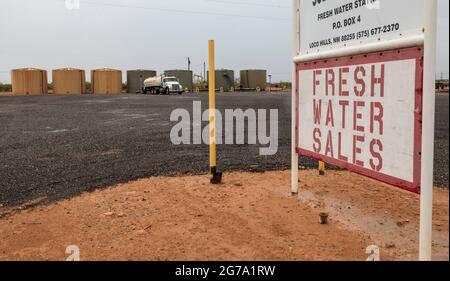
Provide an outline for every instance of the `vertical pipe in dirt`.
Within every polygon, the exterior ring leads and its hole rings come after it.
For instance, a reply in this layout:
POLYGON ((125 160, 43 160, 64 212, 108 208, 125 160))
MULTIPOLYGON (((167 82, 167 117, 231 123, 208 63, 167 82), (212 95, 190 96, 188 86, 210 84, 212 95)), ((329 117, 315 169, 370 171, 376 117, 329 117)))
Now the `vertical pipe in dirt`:
POLYGON ((325 169, 326 171, 325 164, 323 161, 319 161, 319 168, 318 166, 319 174, 321 175, 325 175, 325 169))

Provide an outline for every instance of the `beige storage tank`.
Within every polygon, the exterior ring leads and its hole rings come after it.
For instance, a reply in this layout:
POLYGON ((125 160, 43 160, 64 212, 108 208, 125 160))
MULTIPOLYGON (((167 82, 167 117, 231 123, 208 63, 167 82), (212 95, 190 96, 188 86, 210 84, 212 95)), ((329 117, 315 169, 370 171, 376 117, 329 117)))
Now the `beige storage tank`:
POLYGON ((118 94, 122 93, 122 72, 119 70, 105 68, 101 69, 92 70, 91 75, 91 92, 94 94, 118 94))
POLYGON ((62 69, 57 69, 52 71, 53 81, 53 93, 58 94, 81 94, 85 93, 85 71, 80 69, 68 68, 64 68, 62 69))
POLYGON ((47 71, 45 70, 30 68, 24 68, 22 69, 15 69, 11 71, 12 81, 12 90, 13 94, 39 95, 46 94, 48 93, 48 88, 47 71))

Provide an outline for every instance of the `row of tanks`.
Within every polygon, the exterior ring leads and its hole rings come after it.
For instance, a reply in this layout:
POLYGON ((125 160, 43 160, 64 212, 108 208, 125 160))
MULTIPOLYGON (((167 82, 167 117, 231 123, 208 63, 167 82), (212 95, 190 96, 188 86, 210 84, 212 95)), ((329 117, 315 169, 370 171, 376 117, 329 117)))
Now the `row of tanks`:
MULTIPOLYGON (((39 95, 48 93, 48 75, 46 70, 31 68, 23 68, 19 69, 15 69, 11 71, 12 90, 13 94, 39 95)), ((86 93, 86 75, 84 70, 75 68, 63 68, 61 69, 56 69, 52 71, 53 85, 53 93, 58 94, 75 94, 86 93)), ((101 69, 96 69, 91 71, 91 87, 90 92, 97 94, 115 94, 122 93, 123 89, 122 74, 121 70, 106 68, 101 69)), ((142 91, 143 83, 147 78, 157 76, 156 71, 150 70, 131 70, 127 72, 127 92, 132 93, 136 93, 142 91)), ((185 90, 191 91, 193 87, 192 80, 192 72, 180 70, 170 70, 165 72, 165 76, 173 76, 177 75, 182 82, 185 90)))
MULTIPOLYGON (((47 71, 33 68, 24 68, 22 69, 16 69, 11 71, 12 81, 12 91, 16 94, 44 94, 48 93, 48 84, 47 71)), ((85 72, 84 70, 73 68, 64 68, 52 70, 53 84, 53 93, 60 94, 65 94, 86 93, 85 72)), ((99 94, 108 94, 121 93, 123 88, 122 81, 122 71, 116 69, 104 68, 91 71, 91 92, 99 94)), ((141 93, 146 90, 145 82, 148 78, 153 84, 158 80, 157 72, 153 70, 138 69, 127 71, 127 93, 141 93)), ((240 73, 240 89, 265 89, 267 85, 266 81, 267 73, 265 70, 242 70, 240 73)), ((193 76, 193 72, 188 70, 166 70, 161 77, 172 78, 176 78, 179 88, 175 84, 173 92, 194 91, 193 76)), ((223 70, 215 70, 216 88, 225 91, 229 91, 235 88, 235 78, 233 70, 223 70)), ((162 88, 161 92, 165 92, 162 88)))

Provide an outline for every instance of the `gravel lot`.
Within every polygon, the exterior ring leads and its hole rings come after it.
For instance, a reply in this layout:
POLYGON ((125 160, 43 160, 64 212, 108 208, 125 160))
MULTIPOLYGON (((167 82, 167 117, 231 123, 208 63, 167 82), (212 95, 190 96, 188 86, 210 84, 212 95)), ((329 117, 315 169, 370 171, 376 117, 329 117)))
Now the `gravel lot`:
MULTIPOLYGON (((140 178, 161 175, 192 174, 208 172, 208 147, 203 145, 189 145, 175 146, 170 143, 170 130, 175 123, 170 123, 170 113, 177 108, 183 108, 192 111, 192 101, 201 99, 203 111, 207 106, 207 94, 200 95, 166 96, 118 95, 112 96, 96 95, 17 97, 0 95, 0 204, 7 207, 26 203, 43 204, 98 189, 140 178)), ((274 157, 259 157, 259 145, 245 145, 219 146, 219 164, 224 171, 255 171, 287 169, 290 165, 290 94, 282 93, 258 96, 254 93, 235 94, 218 94, 218 108, 240 108, 279 109, 279 151, 274 157)), ((448 186, 449 95, 439 95, 437 99, 436 164, 436 186, 448 186)), ((307 159, 302 159, 302 166, 315 167, 316 163, 307 159)))
POLYGON ((435 171, 434 175, 435 179, 435 183, 437 186, 446 187, 448 188, 449 184, 449 93, 439 94, 438 93, 436 103, 436 116, 435 147, 435 171))

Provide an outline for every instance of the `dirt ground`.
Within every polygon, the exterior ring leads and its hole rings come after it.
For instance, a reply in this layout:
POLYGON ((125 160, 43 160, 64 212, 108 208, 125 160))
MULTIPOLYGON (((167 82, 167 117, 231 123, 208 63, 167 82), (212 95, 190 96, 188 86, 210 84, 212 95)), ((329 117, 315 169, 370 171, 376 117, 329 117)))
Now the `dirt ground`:
MULTIPOLYGON (((300 193, 298 197, 290 196, 290 171, 260 173, 229 173, 224 175, 224 185, 211 186, 207 176, 157 177, 135 181, 49 205, 23 210, 0 209, 0 260, 64 260, 69 256, 65 253, 67 245, 79 246, 81 260, 283 260, 367 260, 366 248, 370 245, 379 245, 382 260, 416 260, 418 255, 419 196, 346 172, 329 171, 326 176, 318 176, 316 171, 301 171, 300 193), (330 218, 328 225, 319 224, 319 212, 329 212, 330 218)), ((449 260, 449 194, 447 190, 435 189, 435 197, 433 257, 437 260, 449 260)))

